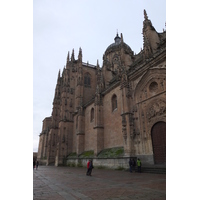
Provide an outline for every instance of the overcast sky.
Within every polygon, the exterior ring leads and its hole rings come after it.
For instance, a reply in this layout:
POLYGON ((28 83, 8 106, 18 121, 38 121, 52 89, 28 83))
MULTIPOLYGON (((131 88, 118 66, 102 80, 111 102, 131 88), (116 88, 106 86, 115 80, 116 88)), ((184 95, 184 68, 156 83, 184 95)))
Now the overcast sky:
POLYGON ((130 46, 134 52, 138 53, 143 46, 143 38, 142 31, 144 16, 144 8, 148 16, 157 32, 161 32, 165 29, 166 15, 166 0, 160 0, 103 0, 99 1, 91 0, 33 0, 33 151, 37 153, 39 141, 39 135, 42 130, 42 122, 45 117, 51 116, 52 109, 52 105, 59 68, 62 71, 66 61, 68 51, 71 53, 74 47, 75 57, 77 59, 79 48, 82 47, 83 61, 96 65, 98 59, 102 68, 102 57, 107 47, 113 42, 118 29, 119 34, 123 33, 124 42, 130 46))

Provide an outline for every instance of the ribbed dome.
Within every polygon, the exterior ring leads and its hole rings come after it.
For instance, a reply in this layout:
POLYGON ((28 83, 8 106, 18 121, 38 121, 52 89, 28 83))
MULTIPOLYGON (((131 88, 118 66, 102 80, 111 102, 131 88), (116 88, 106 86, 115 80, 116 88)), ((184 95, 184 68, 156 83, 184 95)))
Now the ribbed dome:
POLYGON ((105 52, 105 54, 106 54, 119 49, 120 47, 124 46, 128 51, 132 52, 132 49, 124 42, 122 42, 122 39, 118 36, 118 32, 116 36, 114 39, 115 42, 108 46, 105 52))

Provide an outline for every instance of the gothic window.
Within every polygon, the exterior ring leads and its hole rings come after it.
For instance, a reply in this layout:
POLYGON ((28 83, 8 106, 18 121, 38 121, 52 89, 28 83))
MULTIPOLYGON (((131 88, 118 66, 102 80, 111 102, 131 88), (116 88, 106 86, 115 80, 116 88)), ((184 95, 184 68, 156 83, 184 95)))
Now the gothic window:
POLYGON ((117 110, 117 96, 114 94, 112 97, 112 110, 113 112, 116 108, 117 110))
POLYGON ((87 87, 91 87, 91 75, 88 73, 86 73, 84 77, 84 86, 87 87))
POLYGON ((94 108, 92 108, 91 111, 91 122, 94 121, 94 108))

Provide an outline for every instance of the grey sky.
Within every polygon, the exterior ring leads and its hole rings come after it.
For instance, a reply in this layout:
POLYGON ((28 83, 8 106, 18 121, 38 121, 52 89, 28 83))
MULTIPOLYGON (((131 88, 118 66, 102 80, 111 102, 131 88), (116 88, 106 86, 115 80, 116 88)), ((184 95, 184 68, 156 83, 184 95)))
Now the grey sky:
POLYGON ((39 135, 42 130, 42 122, 44 118, 50 116, 52 111, 52 105, 57 77, 60 68, 61 72, 66 62, 68 50, 71 53, 74 47, 75 57, 77 59, 79 48, 82 47, 83 62, 89 61, 90 64, 96 64, 98 59, 102 68, 102 56, 108 46, 113 43, 118 29, 118 34, 123 33, 124 40, 131 48, 134 52, 138 53, 143 46, 143 40, 142 31, 144 15, 143 12, 145 8, 148 16, 157 32, 161 32, 165 29, 166 15, 166 0, 160 0, 103 0, 99 1, 91 0, 41 0, 33 0, 33 151, 38 151, 39 135))

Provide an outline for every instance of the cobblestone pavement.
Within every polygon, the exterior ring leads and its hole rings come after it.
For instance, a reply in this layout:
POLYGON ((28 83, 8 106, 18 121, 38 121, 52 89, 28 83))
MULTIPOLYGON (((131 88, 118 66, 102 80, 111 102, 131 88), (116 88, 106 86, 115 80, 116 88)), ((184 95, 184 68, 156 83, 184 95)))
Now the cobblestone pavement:
POLYGON ((39 166, 38 170, 33 170, 33 200, 65 200, 63 199, 71 200, 115 200, 136 200, 134 199, 143 200, 162 200, 166 199, 166 175, 162 174, 136 173, 135 172, 131 173, 127 171, 110 170, 100 169, 93 169, 92 176, 86 176, 86 168, 65 167, 43 166, 39 166))

